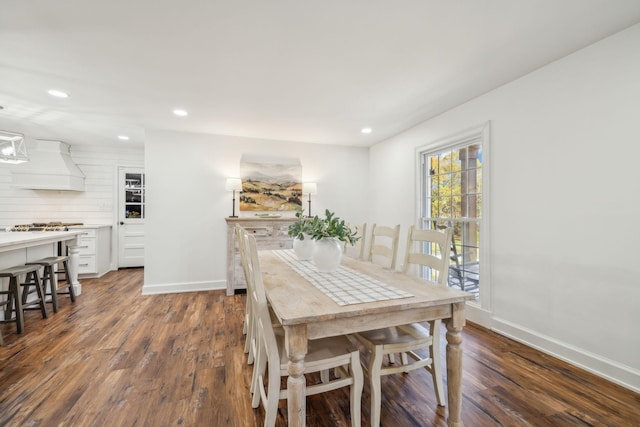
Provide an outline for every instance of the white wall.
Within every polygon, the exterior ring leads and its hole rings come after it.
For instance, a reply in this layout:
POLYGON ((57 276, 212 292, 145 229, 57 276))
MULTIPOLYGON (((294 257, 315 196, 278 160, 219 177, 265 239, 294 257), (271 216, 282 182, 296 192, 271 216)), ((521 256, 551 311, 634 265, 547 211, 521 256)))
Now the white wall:
POLYGON ((239 177, 240 159, 243 154, 271 158, 284 157, 301 159, 303 180, 317 182, 319 195, 312 197, 312 214, 319 214, 328 208, 344 219, 354 223, 366 221, 368 197, 368 149, 316 144, 305 144, 214 135, 168 132, 147 132, 145 156, 147 191, 147 207, 145 253, 145 283, 143 293, 155 293, 210 289, 224 289, 226 285, 226 217, 231 215, 231 193, 225 191, 225 177, 239 177))
POLYGON ((640 178, 637 173, 640 150, 640 24, 626 30, 452 110, 373 147, 370 156, 370 180, 373 189, 371 219, 383 223, 402 222, 404 230, 415 221, 415 148, 487 121, 491 121, 491 210, 490 227, 484 234, 491 242, 491 282, 482 285, 491 287, 491 323, 495 330, 559 356, 636 390, 640 390, 640 278, 640 231, 637 218, 640 211, 640 178))

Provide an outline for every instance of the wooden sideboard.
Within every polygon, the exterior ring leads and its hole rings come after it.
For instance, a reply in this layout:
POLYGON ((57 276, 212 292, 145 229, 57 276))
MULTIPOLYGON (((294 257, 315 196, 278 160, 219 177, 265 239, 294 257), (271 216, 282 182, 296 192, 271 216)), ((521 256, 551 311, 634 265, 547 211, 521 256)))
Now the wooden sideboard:
POLYGON ((232 295, 239 290, 246 290, 246 284, 240 261, 239 251, 236 239, 235 229, 235 225, 239 224, 255 236, 258 247, 258 249, 291 249, 293 244, 293 239, 288 236, 288 229, 289 225, 296 221, 295 217, 266 218, 252 217, 242 217, 234 218, 226 217, 227 227, 227 295, 232 295))

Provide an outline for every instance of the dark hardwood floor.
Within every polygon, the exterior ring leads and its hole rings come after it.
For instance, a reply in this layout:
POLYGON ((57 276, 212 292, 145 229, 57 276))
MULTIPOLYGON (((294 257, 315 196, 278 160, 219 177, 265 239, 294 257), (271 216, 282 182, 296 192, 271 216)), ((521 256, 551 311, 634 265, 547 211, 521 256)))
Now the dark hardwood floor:
MULTIPOLYGON (((140 295, 144 272, 140 269, 128 269, 110 273, 101 279, 83 281, 83 292, 74 305, 64 298, 59 312, 41 320, 37 312, 26 313, 26 333, 17 335, 13 324, 0 325, 6 344, 0 348, 0 426, 260 426, 263 422, 263 410, 251 408, 248 387, 251 371, 243 351, 242 321, 246 295, 226 297, 223 291, 146 296, 140 295)), ((640 395, 477 326, 468 325, 463 332, 463 422, 468 426, 640 426, 640 395)), ((430 378, 425 371, 383 377, 382 426, 446 426, 446 409, 437 407, 430 378)), ((347 389, 307 398, 307 426, 349 426, 349 399, 347 389)), ((366 384, 363 395, 363 425, 369 426, 369 388, 366 384)), ((281 402, 276 426, 286 426, 286 404, 281 402)))

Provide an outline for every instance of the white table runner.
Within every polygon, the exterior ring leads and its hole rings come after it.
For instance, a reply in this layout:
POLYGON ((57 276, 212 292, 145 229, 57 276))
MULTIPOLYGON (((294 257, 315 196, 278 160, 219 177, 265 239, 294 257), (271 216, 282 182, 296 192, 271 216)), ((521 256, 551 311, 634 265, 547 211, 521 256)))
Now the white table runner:
POLYGON ((274 250, 273 252, 299 274, 328 296, 337 304, 341 306, 354 304, 411 297, 414 295, 388 285, 364 274, 344 266, 339 266, 335 272, 329 273, 322 273, 318 271, 312 261, 299 261, 292 249, 286 250, 274 250))

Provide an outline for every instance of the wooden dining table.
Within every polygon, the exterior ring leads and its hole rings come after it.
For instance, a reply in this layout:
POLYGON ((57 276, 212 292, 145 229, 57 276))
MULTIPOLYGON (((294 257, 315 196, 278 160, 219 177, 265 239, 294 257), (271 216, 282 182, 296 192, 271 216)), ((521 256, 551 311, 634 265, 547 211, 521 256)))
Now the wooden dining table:
MULTIPOLYGON (((304 366, 308 340, 353 333, 415 322, 442 319, 446 326, 446 365, 448 392, 448 416, 447 421, 449 426, 462 426, 461 413, 462 393, 461 389, 462 377, 462 339, 461 332, 465 323, 465 301, 474 299, 471 294, 436 284, 420 278, 383 268, 375 264, 343 256, 341 265, 350 271, 367 277, 373 282, 381 283, 408 295, 375 301, 355 303, 339 303, 305 276, 294 263, 287 261, 283 255, 292 256, 292 251, 259 250, 259 261, 267 297, 275 314, 284 327, 288 360, 287 399, 289 427, 305 426, 306 407, 304 366)), ((312 261, 298 261, 303 264, 312 261)))

